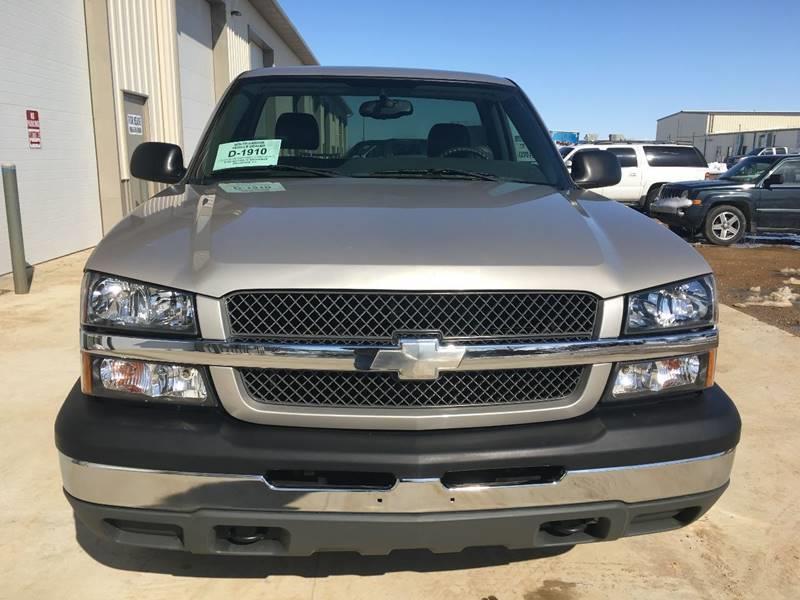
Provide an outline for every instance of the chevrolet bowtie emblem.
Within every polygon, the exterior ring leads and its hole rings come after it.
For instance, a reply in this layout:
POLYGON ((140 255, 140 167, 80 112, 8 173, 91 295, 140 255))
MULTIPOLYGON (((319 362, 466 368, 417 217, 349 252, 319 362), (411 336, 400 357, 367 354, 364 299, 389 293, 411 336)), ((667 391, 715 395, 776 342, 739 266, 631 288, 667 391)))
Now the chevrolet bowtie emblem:
POLYGON ((438 377, 440 370, 455 370, 460 364, 465 352, 464 347, 446 346, 440 346, 438 339, 400 339, 400 348, 382 349, 377 352, 370 368, 371 371, 395 371, 400 379, 409 380, 434 380, 438 377))

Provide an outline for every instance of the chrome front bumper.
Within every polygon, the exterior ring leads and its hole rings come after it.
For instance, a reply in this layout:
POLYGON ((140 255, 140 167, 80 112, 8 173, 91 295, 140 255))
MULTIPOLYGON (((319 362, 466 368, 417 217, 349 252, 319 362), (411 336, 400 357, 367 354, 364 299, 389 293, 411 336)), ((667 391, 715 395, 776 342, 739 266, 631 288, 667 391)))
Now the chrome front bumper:
POLYGON ((448 488, 438 479, 401 479, 389 490, 275 488, 261 474, 235 475, 148 470, 82 462, 60 453, 60 464, 64 488, 70 496, 88 503, 107 506, 188 512, 203 509, 303 512, 391 514, 443 513, 573 505, 611 501, 635 503, 692 495, 722 488, 729 480, 734 458, 734 450, 721 453, 670 462, 567 471, 556 483, 448 488))

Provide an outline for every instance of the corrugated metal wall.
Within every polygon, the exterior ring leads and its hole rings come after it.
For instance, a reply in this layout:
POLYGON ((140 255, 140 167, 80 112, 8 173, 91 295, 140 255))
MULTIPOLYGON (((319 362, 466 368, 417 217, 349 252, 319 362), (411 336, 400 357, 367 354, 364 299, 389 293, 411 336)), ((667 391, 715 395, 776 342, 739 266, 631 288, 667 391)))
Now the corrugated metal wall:
POLYGON ((750 131, 738 133, 726 133, 710 134, 696 141, 696 146, 703 152, 708 161, 724 160, 728 155, 736 155, 742 152, 743 145, 747 152, 755 147, 769 143, 774 146, 780 146, 787 147, 791 153, 800 150, 800 128, 792 128, 790 129, 750 131))
POLYGON ((235 7, 243 14, 238 17, 229 20, 228 52, 229 56, 229 71, 231 79, 252 68, 250 52, 250 43, 252 37, 272 49, 275 65, 284 66, 301 65, 303 63, 252 5, 248 0, 239 0, 235 7))
POLYGON ((709 133, 720 133, 742 131, 748 131, 793 128, 800 127, 800 115, 770 115, 754 113, 755 114, 713 114, 712 112, 711 116, 709 133))
MULTIPOLYGON (((108 0, 109 30, 111 48, 118 135, 121 145, 126 135, 126 123, 123 104, 123 92, 129 92, 147 97, 147 106, 151 140, 181 144, 182 140, 176 29, 174 0, 108 0)), ((127 154, 120 147, 120 169, 123 179, 130 177, 127 161, 127 154)))

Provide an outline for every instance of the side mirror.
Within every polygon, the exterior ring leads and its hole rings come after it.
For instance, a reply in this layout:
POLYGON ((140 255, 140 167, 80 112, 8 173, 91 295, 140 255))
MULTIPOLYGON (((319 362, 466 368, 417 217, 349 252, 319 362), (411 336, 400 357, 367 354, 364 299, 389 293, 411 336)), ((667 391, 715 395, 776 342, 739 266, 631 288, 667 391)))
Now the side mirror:
POLYGON ((186 172, 183 162, 182 149, 174 144, 155 142, 144 142, 135 148, 130 164, 130 171, 133 176, 145 180, 170 184, 179 182, 186 172))
POLYGON ((596 149, 578 151, 572 158, 572 164, 571 173, 573 181, 580 187, 585 189, 612 186, 620 182, 621 178, 621 169, 617 156, 608 151, 596 149))
POLYGON ((784 182, 784 175, 777 173, 773 173, 766 178, 763 182, 762 185, 765 189, 769 189, 773 186, 778 185, 782 185, 784 182))

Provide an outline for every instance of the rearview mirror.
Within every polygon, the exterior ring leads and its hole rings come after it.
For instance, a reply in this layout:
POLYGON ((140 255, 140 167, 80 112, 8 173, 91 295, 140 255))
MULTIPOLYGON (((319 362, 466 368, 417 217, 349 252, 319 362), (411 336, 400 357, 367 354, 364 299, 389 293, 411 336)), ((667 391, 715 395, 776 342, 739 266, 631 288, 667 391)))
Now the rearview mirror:
POLYGON ((409 100, 391 99, 385 96, 381 96, 378 100, 366 101, 360 105, 359 112, 360 116, 381 120, 395 119, 413 114, 413 106, 409 100))
POLYGON ((764 180, 762 184, 765 189, 769 189, 775 185, 782 185, 784 182, 784 175, 777 173, 773 173, 764 180))
POLYGON ((182 151, 180 147, 174 144, 157 142, 144 142, 135 148, 130 165, 131 174, 135 177, 150 181, 170 184, 179 182, 186 173, 183 161, 182 151))
POLYGON ((621 178, 621 169, 617 156, 607 150, 591 149, 575 153, 572 158, 571 172, 572 178, 576 185, 585 189, 612 186, 620 182, 621 178))

